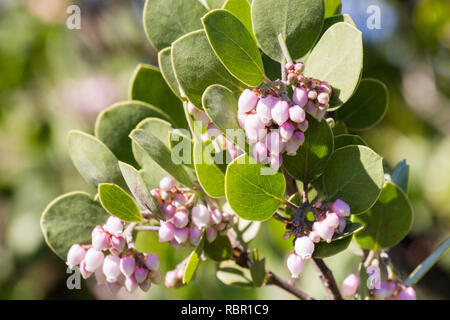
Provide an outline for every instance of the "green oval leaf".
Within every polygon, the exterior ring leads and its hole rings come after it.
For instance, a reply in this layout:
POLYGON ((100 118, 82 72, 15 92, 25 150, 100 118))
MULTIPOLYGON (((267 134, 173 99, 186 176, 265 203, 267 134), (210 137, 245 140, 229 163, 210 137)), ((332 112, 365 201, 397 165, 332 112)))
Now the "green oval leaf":
POLYGON ((400 161, 393 170, 391 176, 391 178, 392 182, 402 189, 406 194, 408 190, 409 172, 409 166, 406 161, 406 159, 405 159, 401 161, 400 161))
POLYGON ((204 246, 205 254, 211 259, 215 261, 222 261, 230 259, 232 256, 232 247, 229 238, 225 235, 218 235, 214 241, 210 243, 210 242, 206 241, 204 246))
MULTIPOLYGON (((194 144, 194 160, 195 170, 197 174, 198 179, 202 187, 207 194, 211 197, 215 198, 219 198, 225 196, 225 170, 220 166, 216 164, 214 158, 210 155, 211 147, 205 147, 200 143, 198 142, 194 144)), ((226 163, 225 166, 226 169, 226 163)))
POLYGON ((184 273, 183 278, 183 283, 185 284, 189 284, 193 277, 197 269, 200 262, 200 257, 203 251, 205 242, 204 236, 203 234, 197 246, 194 251, 190 254, 184 273))
POLYGON ((308 183, 317 177, 326 169, 327 161, 333 151, 334 145, 332 132, 329 126, 325 120, 319 122, 312 118, 308 117, 309 127, 305 134, 305 141, 301 147, 298 150, 296 156, 283 155, 283 165, 286 170, 292 177, 305 183, 308 183))
POLYGON ((380 81, 373 79, 362 79, 355 93, 337 112, 337 119, 344 121, 349 129, 355 131, 367 130, 376 125, 384 116, 387 110, 388 102, 388 91, 385 85, 380 81))
POLYGON ((153 134, 145 130, 140 129, 136 129, 131 132, 130 136, 140 147, 144 149, 147 153, 156 163, 177 180, 181 183, 188 187, 194 187, 194 178, 187 170, 187 168, 182 165, 178 165, 172 162, 171 152, 167 145, 165 144, 153 134))
POLYGON ((346 134, 342 134, 342 135, 335 136, 334 141, 334 145, 336 150, 343 147, 351 145, 360 145, 367 146, 366 142, 363 139, 357 135, 346 134))
POLYGON ((171 55, 171 47, 168 47, 158 52, 158 64, 160 68, 161 73, 167 84, 174 94, 180 99, 182 99, 180 93, 179 89, 179 85, 175 76, 172 64, 171 55))
POLYGON ((157 50, 161 50, 171 45, 171 43, 183 35, 195 30, 202 28, 200 17, 207 13, 207 9, 197 0, 147 0, 144 7, 143 14, 143 21, 145 33, 151 43, 157 50))
POLYGON ((250 34, 254 37, 253 32, 251 16, 251 8, 250 4, 248 0, 227 0, 224 5, 223 8, 229 11, 239 19, 245 26, 250 34))
POLYGON ((384 174, 381 157, 369 148, 364 146, 346 146, 335 151, 331 156, 323 175, 323 183, 324 191, 331 202, 338 198, 347 202, 351 209, 351 214, 356 214, 361 213, 369 209, 375 202, 380 194, 384 180, 384 174))
POLYGON ((81 176, 90 184, 96 188, 99 183, 108 182, 123 184, 123 180, 117 163, 118 160, 107 146, 93 136, 77 130, 73 130, 68 133, 68 148, 71 159, 81 176))
POLYGON ((135 164, 131 144, 129 137, 130 132, 134 129, 139 122, 148 117, 154 117, 161 118, 165 120, 170 120, 168 116, 160 110, 153 106, 141 101, 128 101, 115 104, 112 106, 104 110, 98 117, 95 126, 95 136, 105 144, 116 156, 120 160, 127 163, 135 164))
POLYGON ((330 102, 330 112, 343 104, 351 97, 357 86, 361 75, 363 57, 362 36, 360 31, 348 23, 340 22, 331 26, 323 35, 309 56, 306 64, 304 73, 306 77, 311 77, 326 81, 331 85, 333 90, 330 102))
POLYGON ((245 85, 231 75, 225 68, 215 54, 208 41, 205 31, 201 30, 187 34, 176 41, 172 44, 172 62, 177 81, 184 91, 189 100, 197 107, 201 109, 201 100, 203 93, 207 87, 213 84, 220 84, 225 86, 234 92, 238 92, 242 91, 245 85))
POLYGON ((269 168, 259 163, 250 163, 250 159, 247 154, 243 154, 229 164, 226 172, 225 183, 225 190, 227 199, 233 211, 240 217, 247 220, 256 221, 262 221, 271 217, 272 215, 284 201, 283 197, 285 190, 285 180, 283 174, 276 172, 269 168))
POLYGON ((281 62, 283 59, 283 55, 277 39, 279 34, 282 34, 285 40, 292 59, 296 60, 302 57, 311 49, 319 35, 322 28, 324 15, 324 5, 322 0, 253 0, 251 10, 254 33, 262 50, 270 57, 274 60, 281 62))
POLYGON ((132 197, 127 193, 123 189, 116 185, 107 183, 103 183, 98 186, 99 199, 102 205, 110 214, 115 216, 119 218, 124 221, 131 222, 138 222, 142 221, 142 217, 139 209, 136 203, 132 197))
POLYGON ((255 286, 260 287, 263 285, 266 276, 265 259, 266 258, 263 259, 254 261, 250 268, 250 272, 252 277, 252 280, 255 286))
POLYGON ((364 229, 355 235, 355 239, 360 246, 367 249, 376 250, 384 248, 389 248, 395 245, 399 242, 406 236, 410 229, 412 224, 413 214, 412 208, 406 196, 402 190, 391 182, 386 182, 383 188, 380 196, 374 206, 368 211, 361 215, 353 217, 353 221, 362 223, 365 226, 364 229))
POLYGON ((87 244, 91 243, 91 234, 93 229, 98 225, 104 225, 109 216, 99 203, 95 201, 86 192, 72 192, 63 195, 55 199, 47 206, 42 215, 40 224, 45 240, 50 248, 62 259, 66 260, 68 251, 73 244, 87 244))
POLYGON ((335 241, 333 241, 329 243, 322 241, 316 244, 315 245, 313 256, 315 258, 323 259, 337 254, 345 250, 350 245, 352 238, 350 235, 349 237, 345 237, 335 241))
POLYGON ((227 129, 241 129, 237 120, 238 104, 238 100, 232 91, 221 85, 212 85, 207 88, 204 93, 202 99, 203 103, 202 104, 204 109, 208 116, 221 131, 225 133, 227 129))
POLYGON ((249 288, 254 287, 251 274, 249 269, 244 268, 238 265, 233 261, 224 261, 219 264, 216 274, 217 278, 223 283, 227 285, 236 287, 245 288, 249 288))
POLYGON ((334 15, 340 12, 341 6, 341 0, 324 0, 325 10, 325 17, 329 17, 334 15))
POLYGON ((249 86, 257 87, 265 79, 262 59, 257 46, 255 38, 251 35, 240 20, 227 10, 219 9, 210 12, 202 18, 203 24, 209 41, 214 51, 227 70, 234 76, 249 86))
POLYGON ((170 87, 168 86, 159 69, 151 65, 139 64, 134 73, 130 82, 129 95, 129 100, 137 100, 145 102, 158 108, 165 114, 169 116, 173 124, 177 128, 188 128, 187 122, 184 113, 182 103, 172 91, 170 87))
POLYGON ((141 207, 159 216, 160 219, 165 220, 165 217, 162 213, 156 201, 151 194, 148 189, 142 177, 139 172, 133 167, 125 163, 119 161, 119 166, 123 176, 131 192, 141 207))
POLYGON ((350 15, 346 14, 339 14, 331 16, 330 16, 325 19, 324 22, 319 39, 320 39, 325 32, 333 25, 339 22, 344 22, 348 23, 353 26, 356 27, 356 25, 350 15))

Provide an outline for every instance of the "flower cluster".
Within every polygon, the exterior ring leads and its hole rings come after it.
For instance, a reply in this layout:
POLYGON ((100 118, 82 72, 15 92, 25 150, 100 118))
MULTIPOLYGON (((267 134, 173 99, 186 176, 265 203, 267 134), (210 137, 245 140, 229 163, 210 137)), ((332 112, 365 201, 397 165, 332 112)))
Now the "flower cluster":
POLYGON ((147 291, 150 287, 152 283, 159 284, 161 280, 161 273, 159 269, 160 261, 158 257, 154 254, 144 254, 139 252, 135 249, 128 245, 123 234, 123 223, 118 217, 110 217, 104 226, 96 226, 92 233, 92 245, 86 245, 74 244, 70 249, 67 256, 67 265, 71 268, 78 265, 80 272, 85 280, 94 274, 99 285, 108 285, 112 293, 115 294, 119 291, 121 287, 125 287, 128 292, 133 292, 139 286, 143 291, 147 291))
POLYGON ((170 177, 164 177, 160 182, 160 188, 151 190, 152 195, 156 200, 166 218, 166 221, 161 221, 159 232, 159 241, 162 242, 170 241, 176 249, 182 245, 196 245, 202 234, 202 229, 205 229, 205 233, 206 239, 210 242, 214 241, 218 233, 226 233, 228 229, 232 226, 234 219, 234 215, 226 212, 223 213, 216 208, 209 207, 203 204, 198 202, 196 195, 191 191, 182 190, 176 187, 174 179, 170 177))
POLYGON ((380 282, 380 288, 374 290, 375 297, 379 300, 416 300, 416 295, 414 287, 406 287, 400 284, 393 281, 380 282))
POLYGON ((297 278, 303 269, 304 267, 304 261, 312 257, 315 247, 314 243, 318 243, 322 239, 329 243, 335 233, 343 233, 346 225, 346 219, 344 218, 350 216, 350 208, 348 204, 340 199, 338 199, 330 205, 332 206, 324 206, 320 203, 316 203, 317 212, 315 212, 316 221, 312 224, 312 230, 305 227, 303 231, 305 235, 296 238, 294 244, 294 251, 296 252, 290 254, 287 259, 287 266, 291 273, 292 277, 297 278))
POLYGON ((268 163, 274 170, 278 170, 282 163, 282 153, 285 152, 289 155, 295 155, 298 149, 303 143, 305 139, 304 133, 308 128, 307 112, 320 121, 326 113, 331 92, 331 87, 325 82, 315 79, 307 78, 302 75, 305 66, 301 61, 295 64, 291 62, 285 66, 288 73, 288 83, 282 82, 279 87, 263 87, 253 90, 245 89, 238 100, 238 123, 245 131, 248 143, 253 145, 253 155, 256 160, 263 163, 268 163), (292 101, 287 97, 286 85, 294 86, 292 101))

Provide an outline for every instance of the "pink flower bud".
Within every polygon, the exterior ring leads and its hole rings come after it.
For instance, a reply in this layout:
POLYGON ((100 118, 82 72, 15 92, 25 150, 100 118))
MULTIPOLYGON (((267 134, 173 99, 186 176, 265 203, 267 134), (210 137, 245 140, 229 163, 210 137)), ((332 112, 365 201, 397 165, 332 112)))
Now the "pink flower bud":
POLYGON ((80 274, 82 275, 83 279, 85 279, 89 278, 92 274, 92 272, 88 271, 86 268, 86 261, 84 260, 82 260, 80 264, 79 271, 80 269, 80 274))
POLYGON ((187 225, 189 221, 189 217, 187 213, 184 211, 178 211, 174 214, 173 218, 173 222, 176 228, 183 228, 187 225))
POLYGON ((102 269, 97 269, 94 274, 95 276, 96 282, 97 280, 97 285, 103 285, 107 284, 107 279, 102 269))
POLYGON ((317 96, 317 99, 320 104, 328 104, 330 97, 328 93, 323 92, 321 93, 317 96))
POLYGON ((317 92, 314 90, 310 90, 308 93, 308 99, 312 100, 316 100, 318 96, 317 92))
POLYGON ((334 213, 336 213, 339 217, 343 217, 351 215, 350 214, 350 208, 348 204, 342 200, 340 199, 338 199, 332 203, 332 208, 334 213))
POLYGON ((240 96, 238 102, 239 113, 244 113, 249 112, 255 108, 257 104, 259 99, 257 95, 252 91, 248 89, 245 89, 240 96))
POLYGON ((136 267, 136 263, 134 258, 129 256, 127 256, 120 259, 120 269, 122 273, 125 277, 130 277, 135 271, 136 267))
POLYGON ((78 244, 73 244, 75 245, 72 245, 68 252, 67 259, 67 265, 71 268, 74 266, 79 265, 83 260, 85 256, 86 252, 86 251, 82 246, 78 244))
POLYGON ((113 295, 116 295, 118 293, 122 286, 120 283, 116 282, 108 282, 107 284, 109 289, 113 295))
POLYGON ((300 87, 296 87, 294 90, 292 98, 294 103, 299 106, 303 108, 306 104, 308 101, 308 94, 306 90, 306 89, 300 87))
POLYGON ((150 270, 155 270, 159 269, 160 265, 160 260, 156 254, 148 254, 145 258, 145 263, 146 267, 150 270))
POLYGON ((330 243, 334 233, 335 229, 330 227, 322 221, 320 222, 315 222, 313 225, 313 231, 317 231, 321 238, 330 243))
POLYGON ((175 181, 172 177, 168 176, 165 177, 160 180, 160 181, 159 185, 161 190, 170 191, 175 185, 175 181))
POLYGON ((320 236, 318 232, 316 231, 311 231, 309 235, 309 239, 310 238, 312 242, 316 243, 320 242, 320 236))
POLYGON ((266 140, 266 144, 267 148, 271 154, 277 155, 281 153, 284 150, 285 144, 282 140, 279 130, 271 130, 267 135, 266 140))
POLYGON ((374 289, 374 292, 377 299, 382 300, 383 300, 391 296, 395 292, 396 288, 396 284, 392 281, 388 281, 386 282, 381 282, 380 284, 380 288, 376 289, 374 289))
POLYGON ((185 205, 187 201, 184 195, 182 194, 178 194, 174 196, 173 204, 174 204, 176 208, 180 208, 184 206, 185 205))
POLYGON ((259 141, 254 145, 253 150, 253 156, 258 162, 262 162, 267 158, 268 150, 264 142, 259 141))
POLYGON ((146 268, 142 267, 138 267, 135 272, 134 274, 135 280, 136 278, 137 283, 141 283, 145 281, 147 278, 148 274, 148 270, 146 268))
POLYGON ((317 111, 317 108, 314 102, 309 100, 306 104, 305 108, 306 112, 313 116, 315 116, 317 111))
POLYGON ((210 212, 211 216, 211 220, 215 223, 213 224, 219 224, 222 220, 223 215, 222 214, 218 209, 215 209, 210 212))
POLYGON ((309 124, 308 120, 305 119, 303 122, 298 124, 297 127, 297 128, 303 132, 306 132, 309 126, 309 124))
POLYGON ((271 111, 272 119, 279 125, 281 125, 289 119, 289 106, 288 102, 283 100, 279 100, 274 106, 271 111))
POLYGON ((180 229, 176 229, 174 233, 174 238, 179 244, 183 243, 187 241, 189 237, 189 229, 187 228, 184 228, 180 229))
POLYGON ((306 118, 305 111, 300 106, 296 105, 295 105, 289 108, 289 119, 296 123, 300 123, 304 121, 305 121, 305 116, 306 118))
POLYGON ((202 234, 202 230, 196 227, 192 227, 190 228, 189 229, 189 238, 190 242, 194 245, 197 245, 202 234))
POLYGON ((207 228, 206 229, 206 233, 205 231, 206 238, 210 243, 214 241, 217 237, 217 232, 215 228, 213 227, 209 227, 207 228))
POLYGON ((298 149, 304 142, 305 138, 304 134, 300 131, 295 131, 292 138, 286 143, 285 148, 286 151, 288 155, 292 156, 296 155, 298 149))
POLYGON ((342 234, 344 232, 347 222, 345 218, 339 218, 339 220, 338 233, 342 234))
POLYGON ((286 71, 287 70, 294 70, 295 66, 293 62, 289 62, 285 64, 286 71))
POLYGON ((314 251, 314 246, 315 248, 313 241, 308 237, 306 236, 302 236, 304 237, 297 238, 295 241, 295 253, 303 259, 306 259, 311 258, 314 251))
POLYGON ((165 200, 170 200, 170 195, 171 197, 170 193, 164 190, 160 190, 160 196, 162 200, 167 201, 165 200))
POLYGON ((97 234, 98 233, 105 232, 105 231, 102 226, 98 225, 99 226, 96 226, 93 230, 91 234, 91 239, 93 239, 97 234))
POLYGON ((287 142, 292 136, 294 132, 294 126, 289 122, 287 121, 281 125, 280 128, 279 132, 283 142, 287 142))
POLYGON ((292 82, 297 78, 296 74, 292 73, 289 73, 287 76, 287 80, 290 82, 292 82))
POLYGON ((192 208, 192 220, 195 225, 200 228, 204 227, 208 225, 210 221, 210 215, 209 211, 207 207, 201 204, 199 204, 192 208))
POLYGON ((109 217, 105 225, 104 224, 104 229, 110 233, 116 235, 116 236, 120 234, 122 232, 123 228, 122 221, 117 217, 112 216, 110 217, 109 217))
POLYGON ((162 279, 162 275, 160 270, 156 270, 151 273, 151 282, 156 283, 154 284, 158 284, 160 283, 162 279))
POLYGON ((418 299, 416 297, 415 289, 412 287, 408 287, 399 292, 398 297, 399 300, 414 300, 418 299))
POLYGON ((109 255, 104 259, 103 268, 103 272, 105 275, 108 282, 115 282, 120 274, 120 261, 119 257, 111 255, 109 255))
POLYGON ((359 284, 359 277, 355 274, 350 274, 350 275, 346 277, 343 281, 342 286, 342 292, 343 296, 353 296, 356 292, 358 288, 359 284))
POLYGON ((295 72, 300 73, 301 73, 305 70, 304 69, 305 66, 303 62, 297 62, 295 65, 295 72))
POLYGON ((250 115, 246 113, 238 113, 237 117, 238 121, 239 124, 242 129, 246 128, 245 127, 245 122, 247 118, 250 115))
POLYGON ((324 117, 326 113, 326 110, 320 109, 320 106, 318 110, 316 110, 315 114, 312 114, 313 117, 320 122, 324 117))
POLYGON ((260 99, 258 103, 256 108, 256 112, 261 122, 265 124, 265 125, 269 125, 271 123, 272 119, 272 110, 275 105, 281 100, 269 94, 265 97, 260 99))
POLYGON ((151 285, 151 283, 150 279, 147 279, 145 280, 141 283, 139 283, 139 287, 140 287, 142 291, 146 292, 150 289, 151 285))
POLYGON ((173 287, 177 284, 178 280, 177 273, 175 270, 171 270, 167 272, 165 278, 165 286, 169 288, 172 287, 173 287))
POLYGON ((250 114, 245 121, 245 129, 246 135, 249 141, 249 143, 253 143, 261 139, 263 139, 267 132, 264 123, 260 121, 259 117, 255 114, 250 114))
POLYGON ((198 118, 202 123, 202 127, 207 127, 211 121, 207 114, 205 112, 201 111, 199 111, 198 114, 198 118))
POLYGON ((153 196, 156 201, 160 201, 162 200, 161 197, 159 189, 152 189, 150 192, 152 196, 153 196))
POLYGON ((175 230, 175 226, 170 222, 161 222, 161 224, 158 232, 159 238, 159 242, 164 242, 172 240, 174 236, 175 230))
POLYGON ((333 213, 327 213, 325 220, 322 222, 324 223, 328 225, 328 226, 332 228, 336 228, 338 227, 340 222, 338 217, 337 214, 333 213))
POLYGON ((110 250, 112 254, 118 255, 124 250, 125 246, 125 240, 122 236, 118 236, 112 235, 111 238, 111 246, 110 250))
POLYGON ((282 164, 282 157, 280 153, 280 155, 272 154, 269 157, 269 165, 274 171, 278 171, 282 164))
POLYGON ((104 231, 103 230, 99 230, 93 234, 92 241, 92 247, 95 249, 100 251, 108 248, 109 244, 109 238, 108 234, 104 231))
POLYGON ((319 86, 319 90, 320 92, 324 92, 330 94, 331 94, 332 91, 330 86, 324 82, 319 86))
POLYGON ((287 261, 287 266, 290 272, 291 272, 292 278, 298 278, 299 275, 302 271, 304 267, 304 261, 301 257, 294 253, 292 253, 288 256, 287 261))
POLYGON ((165 204, 162 209, 162 211, 164 215, 167 219, 169 219, 173 217, 176 211, 176 207, 174 205, 170 204, 165 204))
POLYGON ((85 261, 86 265, 86 270, 90 272, 94 272, 99 268, 102 266, 104 259, 104 254, 100 251, 97 250, 93 248, 90 248, 86 253, 84 261, 85 261))
POLYGON ((131 293, 131 292, 135 291, 138 285, 138 284, 134 276, 134 275, 131 276, 126 278, 124 284, 125 287, 127 291, 131 293))

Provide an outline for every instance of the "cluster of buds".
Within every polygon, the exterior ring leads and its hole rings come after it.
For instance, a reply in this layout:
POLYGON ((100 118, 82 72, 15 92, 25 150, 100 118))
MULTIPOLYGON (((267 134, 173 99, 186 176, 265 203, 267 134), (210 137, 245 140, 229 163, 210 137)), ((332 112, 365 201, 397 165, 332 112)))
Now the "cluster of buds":
POLYGON ((290 271, 293 278, 297 278, 303 269, 305 260, 312 257, 315 247, 315 243, 317 243, 323 239, 329 244, 335 232, 342 234, 346 225, 346 219, 344 218, 350 216, 350 208, 348 204, 340 199, 338 199, 329 206, 323 207, 321 203, 316 203, 317 212, 314 213, 317 220, 313 223, 312 230, 305 228, 303 229, 304 235, 295 239, 294 246, 294 251, 296 252, 290 254, 287 259, 287 266, 290 271))
POLYGON ((183 278, 185 269, 185 265, 184 263, 182 267, 178 267, 173 270, 170 270, 166 272, 165 280, 164 283, 166 287, 171 288, 178 288, 182 286, 183 286, 183 278))
POLYGON ((377 300, 416 300, 416 295, 414 287, 407 287, 403 285, 393 281, 387 281, 385 282, 381 282, 379 288, 374 290, 374 294, 377 300))
POLYGON ((229 228, 233 225, 234 219, 234 215, 226 212, 223 213, 216 208, 210 208, 202 203, 198 203, 197 197, 193 192, 182 190, 177 187, 173 178, 169 177, 164 177, 160 182, 160 188, 151 190, 152 195, 156 200, 166 218, 166 221, 161 221, 159 231, 159 241, 162 242, 170 241, 175 248, 185 245, 197 245, 202 233, 202 229, 205 229, 205 233, 206 239, 210 242, 214 241, 219 233, 225 234, 229 228))
POLYGON ((304 64, 301 62, 295 63, 291 62, 286 64, 287 78, 290 85, 294 86, 294 90, 292 99, 294 103, 304 109, 306 112, 319 121, 323 119, 329 106, 329 102, 332 91, 331 86, 325 81, 306 77, 302 74, 304 70, 304 64))
POLYGON ((143 254, 128 246, 123 233, 123 223, 118 217, 109 217, 105 225, 101 226, 96 226, 92 232, 92 241, 91 245, 86 245, 74 244, 70 249, 67 256, 67 264, 70 268, 79 265, 80 274, 87 280, 93 273, 99 285, 107 285, 114 295, 123 287, 129 292, 135 291, 138 286, 144 291, 148 291, 152 283, 159 284, 161 280, 161 273, 159 269, 160 261, 158 257, 154 254, 143 254))

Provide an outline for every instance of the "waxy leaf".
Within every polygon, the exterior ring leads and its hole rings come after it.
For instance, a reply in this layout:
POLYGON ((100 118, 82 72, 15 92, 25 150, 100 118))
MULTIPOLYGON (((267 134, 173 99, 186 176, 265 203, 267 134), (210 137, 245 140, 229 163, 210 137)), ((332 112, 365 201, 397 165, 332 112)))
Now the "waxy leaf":
POLYGON ((172 155, 172 159, 174 159, 180 163, 182 163, 187 166, 191 168, 195 169, 193 161, 194 157, 194 145, 193 141, 189 132, 183 132, 176 129, 169 132, 169 143, 172 155))
POLYGON ((250 34, 254 37, 253 32, 251 16, 251 8, 250 4, 248 0, 227 0, 224 5, 223 8, 229 11, 239 19, 245 26, 250 34))
POLYGON ((324 15, 324 7, 323 0, 253 0, 251 12, 254 33, 261 48, 266 54, 274 60, 281 62, 284 58, 278 42, 278 35, 281 34, 285 40, 291 57, 295 60, 300 58, 306 54, 312 47, 316 41, 322 28, 324 15))
POLYGON ((311 52, 305 65, 304 76, 316 78, 322 81, 326 81, 331 85, 333 90, 330 102, 330 111, 334 110, 346 102, 351 97, 357 86, 360 78, 362 67, 363 50, 362 45, 362 35, 360 31, 348 23, 340 22, 331 26, 323 35, 317 44, 311 52))
POLYGON ((366 227, 355 235, 355 239, 360 246, 366 249, 376 250, 384 248, 389 248, 395 245, 399 242, 406 236, 410 229, 412 224, 413 214, 412 208, 406 196, 402 190, 391 182, 386 182, 383 188, 380 196, 374 206, 368 211, 361 215, 353 217, 353 221, 361 223, 366 227))
POLYGON ((202 28, 200 17, 207 13, 207 9, 197 0, 147 0, 144 7, 143 16, 144 29, 148 38, 153 46, 159 51, 170 46, 173 41, 190 32, 202 28))
POLYGON ((324 191, 330 201, 333 201, 338 198, 344 200, 350 207, 352 214, 359 214, 369 209, 375 202, 380 194, 384 180, 384 174, 381 157, 369 148, 364 146, 346 146, 335 151, 328 160, 328 164, 322 176, 324 191))
POLYGON ((202 105, 201 100, 203 93, 207 87, 213 84, 220 84, 225 86, 234 92, 241 92, 246 86, 230 74, 222 64, 212 49, 206 35, 205 31, 201 30, 187 34, 176 41, 172 44, 172 62, 177 81, 184 91, 187 97, 197 108, 201 109, 202 105))
POLYGON ((119 218, 124 221, 131 222, 138 222, 142 221, 142 217, 139 209, 136 203, 132 197, 120 187, 116 185, 107 183, 103 183, 98 186, 99 199, 102 205, 109 213, 119 218))
POLYGON ((169 116, 172 121, 172 124, 177 128, 188 128, 183 108, 182 103, 172 91, 166 82, 158 68, 150 65, 139 64, 134 73, 131 80, 129 90, 129 99, 142 101, 154 106, 169 116))
POLYGON ((335 136, 334 141, 334 146, 336 150, 343 147, 351 145, 360 145, 367 146, 366 142, 360 137, 356 135, 347 134, 343 134, 341 135, 335 136))
POLYGON ((353 237, 349 236, 330 242, 332 243, 329 243, 322 241, 316 244, 315 245, 313 256, 315 258, 323 259, 337 254, 345 250, 350 245, 352 238, 353 237))
POLYGON ((309 127, 305 134, 305 141, 301 147, 297 150, 297 154, 294 156, 290 156, 285 153, 283 156, 283 165, 286 170, 292 177, 305 183, 308 183, 317 177, 326 169, 327 161, 333 151, 334 145, 332 132, 329 126, 325 120, 319 122, 312 118, 308 118, 309 122, 309 127))
MULTIPOLYGON (((211 148, 205 148, 202 143, 196 142, 194 145, 194 160, 195 170, 197 174, 198 179, 202 187, 207 194, 211 197, 215 198, 219 198, 225 196, 225 170, 220 166, 215 163, 214 157, 210 154, 211 148)), ((225 166, 226 169, 226 163, 225 166)))
POLYGON ((323 25, 319 39, 320 39, 325 32, 333 25, 339 22, 344 22, 348 23, 353 26, 356 27, 356 25, 350 15, 346 14, 338 14, 326 18, 323 25))
POLYGON ((141 207, 159 216, 160 219, 165 220, 165 217, 162 213, 156 201, 151 194, 146 185, 142 177, 139 172, 133 167, 123 162, 119 162, 119 166, 123 176, 131 192, 141 207))
POLYGON ((225 235, 218 235, 213 242, 205 241, 204 249, 207 256, 211 259, 215 261, 222 261, 230 259, 232 256, 232 247, 229 238, 225 235))
POLYGON ((407 160, 402 160, 402 161, 398 163, 392 172, 391 176, 392 182, 402 189, 406 194, 408 190, 409 172, 409 166, 406 161, 407 160))
POLYGON ((329 17, 334 15, 340 12, 341 6, 341 0, 324 0, 325 10, 325 17, 329 17))
POLYGON ((217 8, 221 8, 224 6, 225 0, 198 0, 201 1, 203 3, 204 1, 205 7, 206 7, 210 10, 217 9, 217 8))
POLYGON ((92 231, 97 225, 102 225, 107 221, 109 214, 104 210, 100 204, 92 199, 89 194, 82 192, 72 192, 63 195, 55 199, 47 206, 42 215, 40 224, 45 239, 50 248, 64 261, 67 259, 67 252, 73 244, 90 244, 92 231))
POLYGON ((240 217, 247 220, 256 221, 268 220, 272 215, 284 201, 283 198, 286 186, 283 174, 276 172, 260 163, 250 163, 250 159, 247 154, 240 156, 228 165, 225 180, 226 188, 225 190, 227 199, 233 211, 240 217))
POLYGON ((388 102, 388 92, 386 86, 380 81, 373 79, 362 79, 355 93, 337 112, 337 119, 344 121, 349 129, 355 131, 366 130, 376 125, 384 116, 387 110, 388 102))
POLYGON ((237 78, 249 86, 255 87, 262 83, 265 77, 262 59, 254 37, 248 31, 240 20, 227 10, 219 9, 210 12, 203 17, 202 21, 209 41, 213 49, 217 56, 228 71, 237 78))
POLYGON ((259 287, 263 285, 266 276, 265 259, 264 257, 263 259, 259 260, 255 260, 251 266, 250 267, 250 271, 252 278, 252 280, 255 286, 259 287))
POLYGON ((197 246, 193 252, 191 254, 188 259, 188 261, 184 272, 183 279, 183 283, 185 284, 189 284, 193 277, 197 269, 200 262, 200 257, 203 251, 205 242, 205 238, 203 234, 197 245, 197 246))
POLYGON ((170 121, 170 119, 167 115, 157 108, 144 102, 138 101, 129 101, 118 103, 104 110, 98 117, 95 126, 95 136, 105 144, 116 156, 120 160, 127 163, 133 164, 135 163, 132 151, 131 142, 129 135, 139 122, 148 117, 155 117, 170 121))
POLYGON ((123 184, 123 180, 118 166, 117 159, 108 147, 96 138, 95 137, 80 131, 73 130, 68 133, 68 146, 71 159, 81 176, 90 184, 96 188, 99 183, 108 182, 123 184))
POLYGON ((227 285, 232 286, 243 288, 249 288, 254 287, 251 274, 249 269, 244 268, 238 265, 233 261, 224 261, 219 264, 216 274, 217 278, 222 282, 227 285))
POLYGON ((171 47, 168 47, 158 52, 158 64, 160 68, 161 73, 167 84, 174 94, 180 99, 182 98, 180 94, 179 87, 173 68, 172 64, 171 55, 171 47))
POLYGON ((180 164, 181 165, 173 164, 171 156, 171 152, 167 145, 165 144, 153 134, 145 130, 140 129, 136 129, 131 132, 130 136, 140 147, 144 149, 151 158, 161 167, 177 180, 183 184, 188 187, 194 187, 194 178, 187 170, 187 168, 180 164))

